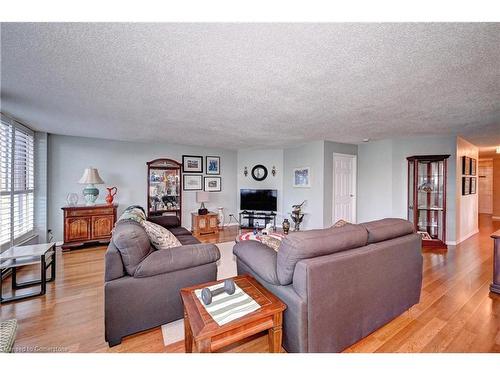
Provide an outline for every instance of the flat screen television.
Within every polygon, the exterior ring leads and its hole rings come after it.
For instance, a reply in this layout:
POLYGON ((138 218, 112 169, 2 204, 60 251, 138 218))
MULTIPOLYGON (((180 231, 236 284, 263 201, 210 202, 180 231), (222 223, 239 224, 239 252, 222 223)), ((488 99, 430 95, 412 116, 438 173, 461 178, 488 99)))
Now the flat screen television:
POLYGON ((277 190, 265 189, 240 189, 240 210, 263 211, 277 211, 277 190))

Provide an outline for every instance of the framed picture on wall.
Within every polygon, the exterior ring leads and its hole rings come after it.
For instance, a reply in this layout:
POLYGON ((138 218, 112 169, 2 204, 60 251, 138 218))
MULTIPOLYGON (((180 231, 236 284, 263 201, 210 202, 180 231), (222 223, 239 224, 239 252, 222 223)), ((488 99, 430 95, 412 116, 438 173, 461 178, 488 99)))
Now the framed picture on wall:
POLYGON ((293 179, 293 187, 306 188, 312 187, 311 186, 310 167, 303 167, 299 168, 295 168, 293 174, 294 172, 293 179))
POLYGON ((470 175, 470 171, 471 165, 470 158, 463 156, 462 159, 462 174, 465 175, 470 175))
POLYGON ((186 173, 203 173, 203 156, 183 155, 182 158, 183 172, 186 173))
POLYGON ((462 177, 462 195, 469 195, 470 193, 470 182, 471 178, 469 177, 462 177))
POLYGON ((183 177, 183 190, 186 191, 192 191, 203 190, 203 185, 202 181, 203 179, 202 175, 194 175, 184 174, 183 177))
POLYGON ((475 176, 477 171, 477 160, 472 158, 470 159, 471 161, 471 165, 470 174, 473 176, 475 176))
POLYGON ((208 192, 220 192, 221 190, 221 177, 204 177, 204 190, 208 192))
POLYGON ((470 194, 476 194, 476 186, 477 180, 476 182, 476 177, 471 177, 470 180, 471 180, 470 183, 470 194))
POLYGON ((216 156, 206 156, 206 174, 209 175, 220 175, 220 157, 216 156))

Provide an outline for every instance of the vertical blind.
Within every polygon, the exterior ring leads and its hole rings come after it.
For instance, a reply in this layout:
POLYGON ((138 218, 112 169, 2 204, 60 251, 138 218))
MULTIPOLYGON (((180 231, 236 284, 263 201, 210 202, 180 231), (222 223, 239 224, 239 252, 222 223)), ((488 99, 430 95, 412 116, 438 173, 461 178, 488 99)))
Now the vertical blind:
POLYGON ((34 135, 31 130, 16 122, 2 115, 0 133, 0 196, 1 200, 0 215, 0 246, 3 248, 14 245, 32 235, 34 230, 34 135))

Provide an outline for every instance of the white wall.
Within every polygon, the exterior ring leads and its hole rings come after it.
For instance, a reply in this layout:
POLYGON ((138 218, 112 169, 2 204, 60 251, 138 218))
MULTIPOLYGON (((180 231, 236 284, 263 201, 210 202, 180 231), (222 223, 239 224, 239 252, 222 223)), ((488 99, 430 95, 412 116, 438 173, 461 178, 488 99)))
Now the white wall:
POLYGON ((479 232, 478 221, 478 206, 479 202, 478 197, 479 193, 479 182, 477 177, 479 165, 479 148, 464 139, 460 137, 457 137, 456 180, 456 208, 457 236, 456 234, 457 244, 479 232), (476 194, 466 195, 462 195, 462 156, 467 156, 476 160, 476 194))
POLYGON ((406 157, 416 155, 448 154, 447 196, 447 242, 455 243, 456 239, 456 158, 456 136, 424 136, 420 137, 412 137, 370 142, 358 146, 358 200, 359 198, 358 212, 359 222, 389 216, 407 219, 408 170, 406 157), (391 210, 383 207, 392 205, 391 210))
POLYGON ((276 189, 278 194, 276 223, 280 226, 283 219, 283 197, 284 193, 283 188, 283 165, 284 153, 283 149, 257 149, 255 150, 240 150, 237 154, 237 179, 238 183, 237 198, 237 207, 239 210, 240 204, 240 189, 276 189), (263 181, 255 181, 251 175, 251 171, 254 166, 259 164, 264 165, 268 171, 268 177, 263 181), (271 172, 274 165, 276 169, 276 174, 274 177, 271 172), (248 170, 248 175, 245 177, 243 173, 245 166, 248 170))
POLYGON ((284 174, 283 179, 284 199, 283 203, 284 211, 288 218, 291 211, 291 206, 306 200, 303 209, 305 215, 301 228, 306 229, 312 229, 323 228, 324 198, 324 141, 315 141, 302 145, 284 149, 284 174), (293 170, 300 167, 310 167, 311 179, 311 188, 293 188, 293 170))
POLYGON ((393 195, 392 190, 393 186, 392 175, 393 169, 392 140, 385 140, 361 144, 358 147, 358 170, 357 177, 358 181, 357 204, 357 221, 360 223, 394 216, 393 215, 393 195))
MULTIPOLYGON (((219 205, 225 208, 227 222, 229 218, 227 214, 231 212, 237 212, 237 155, 235 151, 182 145, 115 141, 100 139, 54 135, 49 135, 48 179, 49 183, 49 226, 52 230, 56 241, 62 240, 63 221, 61 208, 66 204, 66 197, 69 192, 77 192, 80 196, 83 187, 77 183, 86 167, 91 166, 98 168, 100 174, 105 182, 104 186, 99 186, 100 194, 98 201, 103 202, 106 191, 106 186, 117 186, 118 190, 115 200, 119 205, 119 215, 128 205, 137 204, 146 207, 147 191, 147 171, 146 162, 158 158, 169 158, 182 162, 182 154, 221 156, 222 193, 210 193, 210 201, 206 207, 214 211, 219 205)), ((182 222, 185 227, 190 228, 191 224, 190 212, 197 211, 196 192, 183 192, 183 203, 182 222)))

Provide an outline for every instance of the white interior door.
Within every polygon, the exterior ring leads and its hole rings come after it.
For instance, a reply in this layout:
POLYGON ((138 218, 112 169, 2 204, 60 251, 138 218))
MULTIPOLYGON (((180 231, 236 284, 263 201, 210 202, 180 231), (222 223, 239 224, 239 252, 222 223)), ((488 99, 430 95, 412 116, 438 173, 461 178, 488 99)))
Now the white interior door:
POLYGON ((356 223, 356 165, 357 159, 355 155, 333 154, 333 202, 332 223, 334 223, 341 219, 352 223, 356 223))
POLYGON ((486 160, 488 161, 480 161, 479 164, 478 172, 479 187, 478 191, 479 197, 479 213, 489 214, 493 214, 493 161, 486 160))

